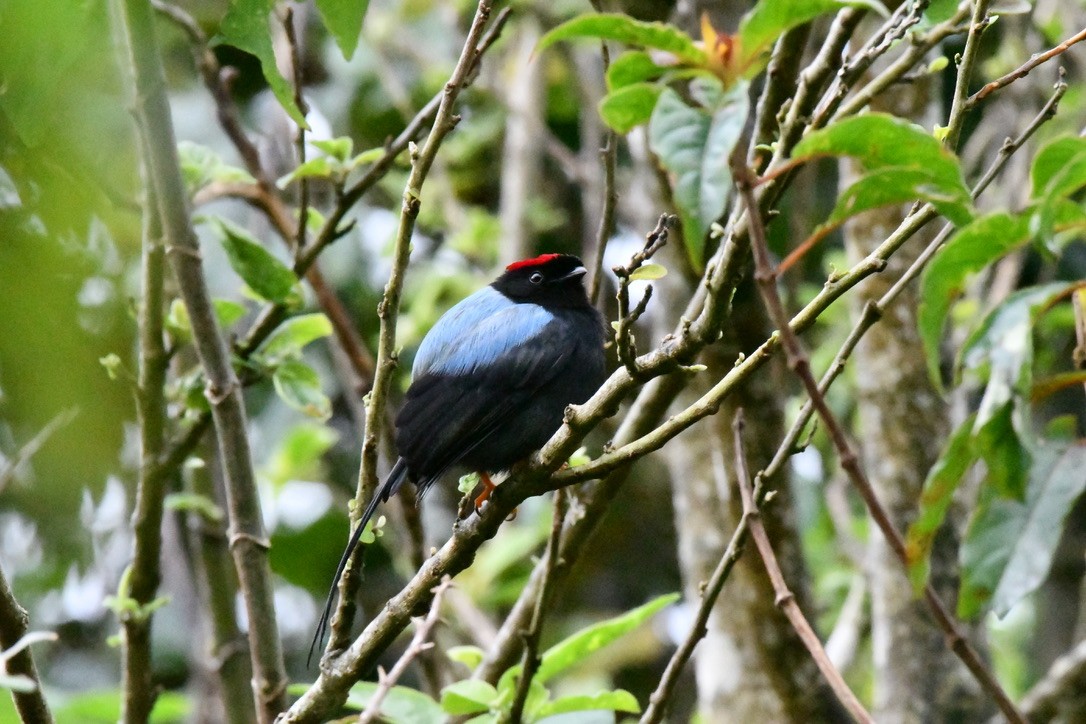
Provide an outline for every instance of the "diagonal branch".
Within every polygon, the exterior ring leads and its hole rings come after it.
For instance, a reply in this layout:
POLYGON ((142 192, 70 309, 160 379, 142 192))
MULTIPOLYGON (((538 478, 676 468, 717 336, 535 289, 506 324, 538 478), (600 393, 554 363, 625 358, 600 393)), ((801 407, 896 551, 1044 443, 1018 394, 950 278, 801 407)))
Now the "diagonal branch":
POLYGON ((1033 69, 1064 52, 1074 45, 1086 39, 1086 29, 1083 29, 1058 45, 1047 51, 1034 55, 1024 64, 1010 73, 988 83, 966 100, 964 104, 966 111, 971 109, 990 94, 1029 74, 1033 69))

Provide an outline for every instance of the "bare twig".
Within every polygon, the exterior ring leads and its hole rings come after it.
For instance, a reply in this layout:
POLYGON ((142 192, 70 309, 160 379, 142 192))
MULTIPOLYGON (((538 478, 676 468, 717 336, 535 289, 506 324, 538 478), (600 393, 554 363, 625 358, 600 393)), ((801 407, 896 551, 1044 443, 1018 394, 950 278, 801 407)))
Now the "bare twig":
POLYGON ((151 659, 151 613, 148 608, 154 599, 160 582, 163 507, 167 477, 162 474, 157 461, 163 447, 166 416, 164 389, 168 362, 163 335, 164 272, 165 265, 161 225, 150 175, 145 168, 144 179, 148 189, 144 213, 141 273, 141 297, 138 319, 139 337, 138 376, 136 400, 140 439, 140 463, 133 523, 133 557, 128 591, 122 591, 121 595, 130 596, 146 614, 129 612, 120 616, 123 629, 123 698, 122 722, 146 722, 154 706, 158 689, 153 685, 151 659))
POLYGON ((617 293, 618 307, 618 318, 615 333, 615 340, 618 357, 633 378, 641 376, 636 363, 637 351, 631 328, 645 311, 652 294, 652 286, 648 284, 642 298, 634 308, 630 308, 629 288, 634 273, 660 249, 667 243, 670 229, 676 223, 676 217, 663 213, 659 218, 656 226, 646 237, 646 241, 642 249, 633 255, 626 266, 617 266, 612 269, 620 281, 617 293))
POLYGON ((1076 339, 1076 345, 1072 353, 1073 363, 1077 370, 1086 370, 1086 289, 1077 289, 1072 296, 1072 301, 1076 339))
POLYGON ((433 597, 427 617, 413 619, 415 626, 415 633, 407 648, 390 671, 386 673, 379 669, 379 679, 377 687, 358 720, 359 724, 368 724, 376 720, 380 714, 381 704, 391 689, 402 676, 413 660, 435 644, 427 640, 439 619, 442 599, 444 594, 452 584, 450 577, 446 575, 433 590, 433 597))
POLYGON ((965 110, 969 110, 992 93, 1027 75, 1036 67, 1061 54, 1074 45, 1086 39, 1086 29, 1084 29, 1046 52, 1033 55, 1028 61, 1018 68, 1004 76, 988 83, 964 102, 965 110))
POLYGON ((26 644, 29 619, 27 612, 20 606, 13 593, 2 570, 0 570, 0 648, 4 653, 4 659, 0 661, 0 673, 23 677, 34 687, 28 691, 18 691, 12 690, 11 694, 22 722, 41 722, 45 724, 51 724, 53 718, 40 686, 40 681, 30 649, 26 644), (21 644, 23 648, 15 648, 21 644))
POLYGON ((521 668, 513 701, 508 714, 503 720, 509 722, 520 722, 532 682, 540 663, 538 652, 544 619, 552 596, 553 587, 552 583, 554 570, 563 564, 559 551, 566 508, 565 489, 559 489, 555 494, 551 531, 544 560, 539 563, 543 568, 543 577, 539 588, 531 621, 528 629, 522 632, 524 647, 521 668))
MULTIPOLYGON (((299 43, 296 32, 294 10, 289 5, 284 7, 282 24, 289 50, 295 103, 304 118, 309 115, 309 107, 304 97, 304 87, 299 43)), ((299 179, 299 198, 297 220, 297 229, 294 242, 296 256, 305 247, 308 223, 310 185, 308 176, 304 175, 299 179)), ((295 142, 296 163, 300 166, 306 162, 306 126, 299 123, 296 127, 295 142)))
POLYGON ((233 368, 230 353, 218 325, 204 277, 198 240, 193 230, 180 171, 167 94, 155 36, 154 21, 149 0, 124 0, 123 22, 136 83, 135 116, 145 149, 166 243, 166 250, 192 324, 194 341, 208 382, 207 391, 224 464, 234 555, 248 616, 254 677, 253 688, 261 721, 273 721, 285 702, 286 680, 281 647, 276 624, 272 585, 259 500, 254 479, 241 386, 233 368))
POLYGON ((15 479, 20 468, 36 454, 55 432, 73 420, 78 413, 74 408, 59 413, 45 425, 29 440, 21 446, 11 459, 5 460, 3 466, 0 470, 0 493, 15 479))
MULTIPOLYGON (((380 326, 374 381, 369 397, 353 520, 354 525, 377 488, 377 447, 394 370, 396 366, 395 338, 402 286, 410 252, 410 243, 420 206, 421 190, 443 140, 460 119, 452 112, 457 98, 486 48, 481 45, 494 0, 480 0, 459 59, 444 89, 434 120, 433 126, 422 148, 411 147, 412 167, 404 192, 399 226, 394 245, 392 269, 378 311, 380 326)), ((332 619, 328 651, 341 649, 348 637, 354 610, 353 595, 359 581, 355 565, 349 564, 339 583, 339 604, 332 619)))
MULTIPOLYGON (((605 136, 604 146, 599 150, 604 170, 603 196, 602 207, 593 255, 588 295, 591 303, 595 304, 598 299, 602 285, 603 262, 607 245, 614 228, 615 209, 617 204, 618 194, 615 184, 615 176, 618 136, 614 131, 608 130, 605 136)), ((606 59, 607 48, 603 43, 603 49, 606 59)), ((605 59, 605 69, 607 64, 605 59)))
MULTIPOLYGON (((763 228, 753 192, 753 174, 745 164, 733 164, 733 173, 751 222, 752 247, 757 270, 755 277, 770 315, 778 329, 788 365, 801 380, 838 453, 839 461, 864 501, 872 518, 886 539, 890 548, 905 566, 908 561, 904 540, 890 520, 887 512, 878 499, 843 429, 821 394, 810 370, 809 360, 790 323, 776 288, 776 276, 770 261, 763 228)), ((968 640, 960 631, 932 586, 928 584, 923 593, 937 623, 947 636, 948 644, 1011 722, 1017 723, 1026 721, 968 640)))
POLYGON ((755 492, 752 487, 743 445, 743 413, 741 409, 736 414, 733 425, 736 456, 736 472, 744 513, 753 539, 762 559, 776 595, 776 604, 784 613, 816 663, 819 669, 841 703, 857 722, 875 722, 849 687, 828 657, 818 637, 806 619, 785 581, 757 507, 755 492))
POLYGON ((956 149, 964 122, 969 85, 977 59, 980 38, 989 23, 988 8, 991 0, 974 0, 972 16, 964 48, 958 68, 952 104, 943 145, 950 149, 956 149))

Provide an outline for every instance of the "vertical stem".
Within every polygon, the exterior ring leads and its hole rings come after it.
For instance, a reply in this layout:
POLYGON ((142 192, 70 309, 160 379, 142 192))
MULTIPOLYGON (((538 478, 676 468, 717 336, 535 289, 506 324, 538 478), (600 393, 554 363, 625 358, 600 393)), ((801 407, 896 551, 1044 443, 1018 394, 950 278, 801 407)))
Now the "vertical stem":
POLYGON ((250 647, 254 676, 252 684, 260 720, 270 723, 283 708, 287 683, 275 615, 272 583, 265 536, 247 434, 247 422, 241 387, 231 363, 231 356, 217 323, 203 273, 199 243, 192 226, 178 160, 173 128, 149 0, 124 0, 122 16, 136 84, 134 107, 138 130, 144 140, 153 187, 156 193, 168 256, 192 324, 194 341, 207 381, 206 395, 209 400, 223 462, 230 517, 231 546, 248 615, 250 647))
MULTIPOLYGON (((26 676, 36 684, 36 689, 28 692, 10 692, 19 715, 23 722, 38 724, 52 724, 53 718, 40 688, 40 680, 28 645, 6 661, 6 670, 9 674, 26 676)), ((7 650, 14 646, 27 634, 29 618, 28 614, 17 602, 2 570, 0 570, 0 649, 7 650)))
MULTIPOLYGON (((168 362, 163 341, 163 306, 164 252, 161 241, 162 229, 157 208, 157 196, 145 168, 144 180, 147 186, 142 247, 141 278, 141 299, 138 318, 138 386, 136 398, 141 450, 134 516, 133 558, 128 590, 119 593, 131 597, 142 610, 150 605, 156 594, 161 578, 160 565, 163 506, 167 476, 157 463, 163 447, 165 415, 164 387, 168 362)), ((121 718, 123 722, 146 722, 158 696, 153 681, 151 647, 151 613, 140 612, 122 614, 123 638, 123 705, 121 718)))

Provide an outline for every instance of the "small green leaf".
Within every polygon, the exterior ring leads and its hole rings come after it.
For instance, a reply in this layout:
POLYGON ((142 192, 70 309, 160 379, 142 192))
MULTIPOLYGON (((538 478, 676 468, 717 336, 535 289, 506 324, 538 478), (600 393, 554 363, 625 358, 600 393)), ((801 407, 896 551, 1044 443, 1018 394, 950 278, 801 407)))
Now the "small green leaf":
POLYGON ((649 144, 667 171, 673 176, 674 196, 683 220, 683 235, 693 267, 700 269, 704 262, 705 236, 711 224, 724 213, 732 186, 729 157, 740 136, 746 120, 749 102, 746 83, 737 83, 725 93, 720 86, 707 79, 699 79, 694 88, 707 103, 697 108, 690 106, 672 89, 665 89, 658 100, 649 124, 649 144))
POLYGON ((922 276, 918 324, 928 361, 929 372, 934 383, 941 389, 942 383, 939 367, 939 344, 946 318, 953 300, 964 291, 967 278, 1009 252, 1026 244, 1029 238, 1028 222, 1021 217, 1000 212, 981 217, 956 232, 926 268, 922 276))
POLYGON ((955 430, 939 458, 928 474, 919 503, 918 515, 908 530, 906 538, 909 577, 915 590, 919 592, 927 582, 930 568, 930 555, 936 534, 942 525, 954 494, 965 474, 977 459, 978 454, 973 444, 974 416, 970 416, 955 430))
POLYGON ((630 276, 630 280, 654 280, 662 278, 667 275, 667 269, 659 264, 653 263, 649 263, 643 265, 634 271, 630 276))
POLYGON ((164 506, 167 510, 171 510, 194 513, 201 516, 205 520, 212 523, 222 523, 225 519, 225 513, 213 500, 203 495, 192 493, 171 493, 164 498, 164 506))
POLYGON ((930 74, 935 74, 940 72, 947 68, 949 64, 949 60, 944 54, 933 59, 927 66, 927 72, 930 74))
POLYGON ((295 102, 293 89, 277 66, 269 25, 269 16, 274 8, 275 0, 234 0, 220 26, 219 35, 212 40, 213 44, 228 44, 255 56, 260 62, 263 73, 274 95, 289 116, 300 126, 309 128, 295 102))
POLYGON ((183 177, 190 196, 212 182, 255 184, 256 180, 245 170, 224 163, 219 155, 207 147, 187 141, 179 141, 178 146, 178 153, 183 177))
POLYGON ((313 480, 320 479, 320 465, 324 456, 339 439, 339 433, 331 427, 309 421, 304 421, 290 428, 272 455, 262 474, 274 487, 278 488, 290 480, 313 480))
POLYGON ((372 163, 378 160, 385 154, 386 150, 382 147, 376 147, 364 151, 355 156, 348 165, 349 170, 362 165, 372 163))
POLYGON ((347 136, 332 139, 316 140, 309 141, 312 145, 323 152, 329 157, 345 164, 353 152, 353 140, 347 136))
POLYGON ((261 355, 266 359, 273 360, 288 356, 297 355, 305 346, 314 341, 331 335, 333 330, 331 323, 323 313, 311 313, 292 317, 281 324, 269 337, 260 349, 261 355))
POLYGON ((364 19, 370 0, 315 0, 315 4, 327 28, 334 38, 345 59, 350 60, 356 50, 364 19))
POLYGON ((678 592, 661 596, 643 605, 617 617, 590 626, 576 633, 548 649, 542 656, 536 675, 536 680, 544 683, 558 674, 638 627, 658 612, 681 598, 678 592))
POLYGON ((619 133, 625 134, 637 126, 649 121, 663 88, 657 84, 643 83, 635 83, 611 92, 599 102, 599 112, 602 119, 609 127, 619 133))
POLYGON ((269 301, 282 302, 289 296, 297 282, 296 276, 286 265, 274 256, 246 231, 232 223, 220 218, 212 218, 222 237, 222 243, 232 268, 256 294, 269 301))
POLYGON ((225 329, 229 327, 246 315, 247 309, 243 304, 229 299, 215 299, 213 302, 214 312, 221 327, 225 329))
POLYGON ((325 421, 331 414, 331 403, 322 391, 319 376, 311 367, 297 360, 287 360, 278 366, 273 375, 273 383, 276 391, 284 402, 307 415, 325 421))
POLYGON ((620 690, 600 692, 594 695, 577 695, 562 697, 543 706, 534 713, 540 719, 545 717, 574 712, 596 710, 605 710, 635 714, 640 713, 641 709, 635 697, 626 690, 620 690))
POLYGON ((480 482, 480 477, 478 473, 472 472, 473 473, 468 473, 460 477, 458 483, 458 491, 463 495, 470 494, 480 482))
POLYGON ((635 20, 624 14, 588 14, 577 17, 558 26, 544 35, 537 44, 537 53, 559 41, 574 38, 597 38, 666 51, 690 64, 700 66, 706 64, 706 55, 689 36, 672 26, 656 22, 649 23, 635 20))
POLYGON ((480 713, 488 710, 491 704, 498 696, 497 690, 487 682, 475 679, 468 679, 453 683, 442 690, 441 699, 441 706, 444 712, 453 715, 462 715, 480 713))
POLYGON ((99 363, 104 367, 110 379, 115 380, 119 379, 123 372, 123 363, 120 357, 115 353, 110 353, 98 359, 99 363))
POLYGON ((462 664, 472 671, 482 662, 485 656, 485 652, 480 648, 476 646, 466 645, 461 645, 448 648, 446 654, 449 659, 455 662, 462 664))
POLYGON ((308 160, 277 180, 277 185, 280 189, 284 189, 290 184, 302 178, 332 178, 338 170, 334 160, 326 156, 318 156, 308 160))
POLYGON ((667 69, 656 64, 648 53, 643 51, 633 50, 623 53, 613 60, 607 71, 606 78, 608 90, 612 92, 633 84, 656 79, 664 73, 667 69))
POLYGON ((963 618, 973 618, 990 599, 995 614, 1002 616, 1019 600, 1036 589, 1046 578, 1068 514, 1086 487, 1086 445, 1064 446, 1049 444, 1035 450, 1026 500, 1022 502, 994 496, 989 492, 982 500, 969 526, 962 548, 962 580, 958 611, 963 618))

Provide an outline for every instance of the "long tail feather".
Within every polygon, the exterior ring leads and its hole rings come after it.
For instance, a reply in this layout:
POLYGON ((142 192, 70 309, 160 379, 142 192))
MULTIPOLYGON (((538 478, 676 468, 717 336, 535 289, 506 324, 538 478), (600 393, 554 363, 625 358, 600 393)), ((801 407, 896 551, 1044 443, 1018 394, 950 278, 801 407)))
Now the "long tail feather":
POLYGON ((358 546, 361 536, 380 503, 385 502, 400 488, 407 476, 407 463, 401 457, 393 467, 384 483, 371 500, 352 534, 339 563, 326 599, 325 605, 307 656, 307 668, 316 649, 323 646, 328 629, 338 584, 343 573, 358 546))

